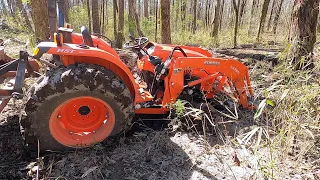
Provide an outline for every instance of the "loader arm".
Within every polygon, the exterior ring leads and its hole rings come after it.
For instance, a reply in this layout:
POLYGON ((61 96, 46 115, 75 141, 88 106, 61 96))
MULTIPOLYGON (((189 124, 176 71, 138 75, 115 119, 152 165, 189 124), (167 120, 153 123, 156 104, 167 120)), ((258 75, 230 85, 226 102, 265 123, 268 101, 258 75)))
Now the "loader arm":
POLYGON ((251 109, 252 107, 248 101, 248 96, 254 95, 251 86, 247 67, 240 62, 235 60, 229 59, 212 58, 200 57, 181 57, 174 60, 175 61, 170 68, 169 75, 165 79, 166 90, 163 102, 163 105, 166 105, 176 101, 176 100, 184 88, 188 86, 193 86, 197 84, 201 84, 201 90, 206 92, 208 95, 207 97, 213 96, 217 91, 223 91, 223 86, 228 86, 231 88, 233 96, 235 97, 244 108, 251 109), (185 84, 184 77, 186 73, 190 73, 191 75, 199 78, 198 80, 185 84))

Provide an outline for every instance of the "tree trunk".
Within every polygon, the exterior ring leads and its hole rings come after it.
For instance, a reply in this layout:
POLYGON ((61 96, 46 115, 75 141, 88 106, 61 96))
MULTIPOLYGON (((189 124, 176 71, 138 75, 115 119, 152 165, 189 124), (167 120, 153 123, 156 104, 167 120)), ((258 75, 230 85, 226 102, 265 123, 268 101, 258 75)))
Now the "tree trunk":
POLYGON ((131 36, 136 37, 137 33, 136 32, 136 28, 137 30, 135 23, 135 16, 134 14, 136 6, 135 0, 129 0, 128 3, 129 14, 128 15, 129 31, 130 35, 133 35, 131 36))
POLYGON ((185 0, 182 0, 181 9, 181 16, 182 30, 184 31, 186 28, 185 23, 186 25, 186 7, 187 9, 186 4, 187 4, 185 0))
POLYGON ((225 0, 222 0, 222 3, 220 11, 220 19, 219 17, 220 21, 219 26, 220 32, 222 28, 222 23, 224 10, 225 0))
MULTIPOLYGON (((119 12, 118 17, 118 29, 117 46, 118 48, 122 48, 122 45, 125 38, 124 37, 124 31, 123 33, 124 29, 124 0, 118 0, 119 4, 119 9, 118 7, 119 12)), ((113 0, 115 1, 117 0, 113 0)))
POLYGON ((254 17, 256 17, 256 13, 258 8, 258 4, 259 0, 252 0, 251 10, 250 23, 249 21, 248 35, 251 36, 254 34, 254 30, 256 27, 255 22, 256 18, 254 17))
POLYGON ((206 0, 205 13, 205 26, 207 27, 209 23, 209 18, 208 20, 209 14, 209 7, 208 9, 209 4, 209 0, 206 0))
POLYGON ((138 2, 138 12, 136 13, 138 18, 138 20, 140 20, 141 14, 141 4, 140 0, 136 1, 138 2))
POLYGON ((192 28, 192 32, 194 35, 196 31, 196 27, 197 15, 197 0, 194 0, 193 5, 193 22, 192 26, 193 24, 192 28))
POLYGON ((64 12, 65 19, 65 22, 68 23, 70 23, 69 18, 69 11, 70 7, 69 2, 68 0, 64 0, 64 10, 65 14, 64 12))
POLYGON ((217 4, 215 9, 214 20, 214 24, 213 29, 211 35, 212 33, 212 37, 214 37, 215 44, 218 46, 219 45, 218 38, 218 34, 220 23, 220 16, 221 4, 221 0, 217 0, 217 4))
POLYGON ((32 0, 30 3, 32 10, 32 16, 33 22, 35 26, 35 37, 36 41, 41 41, 48 40, 49 36, 48 10, 47 1, 45 0, 32 0))
POLYGON ((161 0, 161 42, 165 44, 171 44, 171 37, 170 20, 170 0, 161 0))
POLYGON ((247 2, 247 0, 241 0, 241 3, 239 11, 240 15, 239 13, 239 19, 241 26, 243 23, 243 17, 245 9, 247 2))
POLYGON ((144 16, 145 18, 149 18, 148 7, 148 1, 150 0, 144 0, 144 16))
POLYGON ((235 1, 237 0, 234 0, 232 1, 235 14, 235 18, 234 31, 234 39, 233 44, 234 42, 234 48, 238 47, 237 46, 237 40, 238 30, 239 18, 239 14, 240 0, 238 0, 238 2, 235 1))
POLYGON ((46 5, 47 3, 48 11, 48 19, 49 17, 48 21, 49 25, 50 37, 52 38, 54 33, 57 32, 57 25, 58 27, 57 21, 57 17, 56 2, 51 0, 52 1, 49 1, 45 0, 46 5))
POLYGON ((197 19, 201 19, 201 9, 202 5, 201 7, 202 3, 201 0, 200 1, 198 4, 197 15, 197 19))
POLYGON ((114 39, 116 43, 116 47, 118 47, 118 38, 117 23, 117 13, 118 9, 117 0, 113 0, 113 25, 114 35, 114 39))
POLYGON ((90 9, 90 0, 87 0, 87 9, 88 15, 89 25, 88 30, 91 35, 91 25, 92 23, 90 9))
POLYGON ((276 3, 277 0, 273 0, 272 7, 269 18, 267 26, 267 30, 269 31, 271 27, 271 24, 274 18, 274 14, 276 3))
POLYGON ((276 34, 278 24, 281 12, 282 7, 284 0, 280 0, 280 5, 279 3, 276 9, 275 14, 275 15, 273 23, 273 34, 276 34))
POLYGON ((92 22, 93 32, 96 33, 100 33, 100 28, 99 13, 99 7, 98 0, 93 0, 92 3, 92 22))
POLYGON ((154 2, 155 8, 154 7, 155 15, 155 41, 157 42, 158 27, 158 1, 155 0, 154 2))
POLYGON ((261 14, 259 26, 257 37, 257 41, 260 41, 260 37, 263 32, 264 32, 264 28, 266 19, 266 16, 267 14, 270 1, 271 0, 264 0, 264 1, 261 14))
POLYGON ((102 1, 101 10, 102 8, 101 15, 101 27, 100 25, 101 29, 100 27, 101 31, 101 34, 104 34, 105 28, 105 3, 108 3, 104 1, 102 1))
POLYGON ((22 17, 24 20, 26 26, 29 31, 32 31, 32 27, 26 11, 23 5, 21 0, 16 0, 16 4, 20 12, 22 17))
POLYGON ((175 13, 175 21, 173 21, 177 23, 173 23, 173 28, 175 32, 178 28, 176 27, 178 27, 179 17, 179 13, 181 9, 180 6, 180 0, 176 0, 175 5, 176 6, 172 6, 176 9, 174 9, 175 13))
POLYGON ((299 0, 295 0, 294 10, 292 16, 293 17, 292 32, 290 39, 291 39, 291 48, 290 52, 291 52, 292 61, 294 64, 295 69, 302 69, 309 64, 306 62, 300 62, 304 59, 306 59, 309 54, 313 52, 314 45, 316 41, 316 36, 317 20, 319 12, 319 0, 305 0, 303 1, 299 0))

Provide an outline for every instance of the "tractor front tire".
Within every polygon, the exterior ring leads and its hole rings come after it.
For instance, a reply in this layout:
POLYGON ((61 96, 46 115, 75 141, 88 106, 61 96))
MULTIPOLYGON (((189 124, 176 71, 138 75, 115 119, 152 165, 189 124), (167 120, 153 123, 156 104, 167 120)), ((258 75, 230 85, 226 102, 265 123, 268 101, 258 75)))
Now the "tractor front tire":
POLYGON ((26 117, 21 119, 21 124, 24 136, 27 144, 33 147, 40 147, 40 150, 63 151, 78 148, 90 147, 94 144, 102 141, 108 137, 116 135, 128 128, 134 115, 133 104, 133 98, 127 86, 111 71, 100 66, 84 64, 79 64, 66 67, 62 67, 49 71, 47 76, 42 79, 42 81, 29 91, 30 97, 25 107, 26 117))

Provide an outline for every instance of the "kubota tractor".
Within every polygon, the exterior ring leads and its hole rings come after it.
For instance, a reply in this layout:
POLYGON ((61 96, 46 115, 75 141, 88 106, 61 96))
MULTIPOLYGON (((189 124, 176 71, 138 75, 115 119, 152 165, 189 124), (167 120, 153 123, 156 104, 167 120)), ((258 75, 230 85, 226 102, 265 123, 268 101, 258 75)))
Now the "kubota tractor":
MULTIPOLYGON (((252 105, 248 103, 248 98, 253 94, 250 83, 247 67, 235 60, 229 59, 213 58, 209 51, 196 47, 168 45, 151 42, 145 37, 141 37, 126 43, 125 47, 134 51, 138 57, 136 61, 137 68, 129 69, 126 64, 122 62, 115 50, 108 43, 98 36, 90 35, 85 27, 81 27, 81 34, 73 33, 71 29, 61 28, 54 36, 54 42, 42 42, 37 46, 32 58, 40 60, 44 53, 53 54, 55 63, 60 65, 51 69, 37 81, 36 85, 24 93, 27 98, 25 109, 26 115, 21 121, 27 143, 32 146, 40 146, 40 150, 51 150, 58 151, 75 148, 87 147, 102 141, 108 137, 116 135, 128 128, 135 114, 165 114, 169 112, 175 102, 180 98, 199 103, 208 102, 218 93, 224 93, 234 99, 244 108, 251 109, 252 105)), ((24 52, 18 62, 29 62, 24 52)), ((22 91, 13 93, 15 98, 20 97, 22 91)), ((17 71, 17 78, 21 78, 18 72, 25 72, 17 71)))

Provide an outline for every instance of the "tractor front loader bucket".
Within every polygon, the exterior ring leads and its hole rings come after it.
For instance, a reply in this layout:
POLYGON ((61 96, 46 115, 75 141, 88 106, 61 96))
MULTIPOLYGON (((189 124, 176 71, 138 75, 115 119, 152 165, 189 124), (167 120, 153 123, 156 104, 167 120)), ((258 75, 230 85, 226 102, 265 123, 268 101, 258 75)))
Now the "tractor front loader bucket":
POLYGON ((29 56, 27 52, 21 51, 20 52, 20 58, 15 60, 4 54, 3 48, 1 48, 0 51, 0 63, 1 61, 0 70, 0 81, 1 85, 0 86, 0 112, 1 112, 10 100, 12 97, 18 99, 22 97, 23 91, 22 93, 22 88, 24 84, 24 78, 34 74, 34 71, 38 71, 39 67, 38 63, 34 60, 28 60, 29 56))

